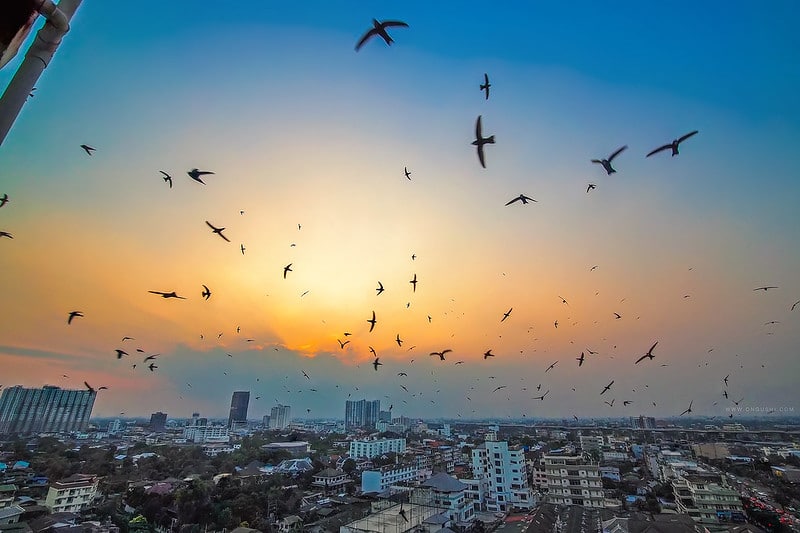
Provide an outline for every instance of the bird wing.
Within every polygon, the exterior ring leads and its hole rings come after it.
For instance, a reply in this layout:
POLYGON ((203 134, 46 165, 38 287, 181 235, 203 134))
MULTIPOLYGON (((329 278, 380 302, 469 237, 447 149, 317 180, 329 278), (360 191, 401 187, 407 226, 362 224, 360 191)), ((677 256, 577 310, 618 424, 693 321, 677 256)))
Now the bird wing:
POLYGON ((627 148, 627 145, 624 145, 617 150, 608 157, 608 161, 609 163, 618 155, 627 148))
POLYGON ((678 139, 677 138, 677 143, 680 143, 698 133, 698 130, 695 130, 691 132, 684 135, 678 139))
POLYGON ((635 364, 637 364, 649 356, 646 354, 645 354, 635 361, 635 364))
POLYGON ((404 22, 400 21, 383 21, 381 24, 384 28, 389 27, 408 27, 408 24, 404 22))
POLYGON ((652 355, 652 351, 656 346, 658 343, 658 341, 656 341, 651 347, 648 351, 647 354, 652 355))
POLYGON ((517 197, 513 199, 505 204, 505 206, 511 205, 512 204, 522 199, 522 197, 517 197))
POLYGON ((356 51, 359 51, 361 47, 365 44, 367 40, 369 40, 372 36, 377 35, 377 30, 374 28, 372 28, 363 35, 356 45, 355 48, 356 51))
POLYGON ((155 291, 149 290, 148 292, 150 293, 159 295, 164 296, 166 293, 159 291, 155 291))
POLYGON ((592 158, 591 163, 602 164, 602 161, 597 159, 593 159, 592 158))
POLYGON ((485 168, 485 164, 484 155, 483 145, 478 145, 477 148, 477 152, 479 160, 480 163, 483 168, 485 168))
POLYGON ((655 149, 646 155, 646 157, 649 157, 661 151, 671 148, 672 144, 666 144, 664 145, 659 147, 655 149))
POLYGON ((477 118, 476 125, 476 139, 481 139, 482 137, 482 119, 480 114, 477 118))

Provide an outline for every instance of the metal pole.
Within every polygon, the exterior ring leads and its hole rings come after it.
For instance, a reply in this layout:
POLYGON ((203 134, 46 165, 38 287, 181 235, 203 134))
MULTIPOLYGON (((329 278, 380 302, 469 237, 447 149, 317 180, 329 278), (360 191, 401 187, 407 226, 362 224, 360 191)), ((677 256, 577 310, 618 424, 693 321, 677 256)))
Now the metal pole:
POLYGON ((50 0, 40 0, 38 11, 47 18, 47 22, 37 33, 34 41, 29 48, 22 63, 0 99, 0 146, 4 140, 40 76, 51 60, 64 35, 70 30, 69 22, 80 4, 82 0, 61 0, 57 6, 50 0))

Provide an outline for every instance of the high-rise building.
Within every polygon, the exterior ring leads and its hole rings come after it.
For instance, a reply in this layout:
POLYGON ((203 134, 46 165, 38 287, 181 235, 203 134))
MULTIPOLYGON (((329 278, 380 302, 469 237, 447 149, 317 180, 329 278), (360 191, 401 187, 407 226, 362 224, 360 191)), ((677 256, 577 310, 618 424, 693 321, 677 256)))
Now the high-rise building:
POLYGON ((52 433, 82 431, 86 431, 97 392, 86 390, 69 390, 54 386, 46 386, 38 389, 26 388, 18 385, 3 390, 0 400, 0 434, 52 433))
POLYGON ((269 419, 269 425, 270 429, 284 429, 288 426, 291 419, 290 416, 290 406, 283 405, 279 405, 271 407, 271 413, 269 419))
POLYGON ((109 423, 108 427, 107 432, 112 435, 120 433, 122 429, 123 425, 121 419, 115 419, 109 423))
POLYGON ((604 492, 598 464, 591 459, 588 454, 580 454, 572 455, 551 453, 543 456, 548 489, 547 498, 548 503, 572 505, 580 505, 584 507, 603 508, 605 504, 604 492))
POLYGON ((345 429, 358 428, 363 428, 374 429, 379 419, 380 411, 380 400, 374 400, 370 401, 364 399, 356 401, 346 400, 345 423, 345 429))
POLYGON ((232 397, 231 402, 230 413, 227 427, 232 428, 237 424, 246 424, 247 420, 247 414, 249 403, 250 391, 234 391, 232 397))
MULTIPOLYGON (((509 448, 507 441, 486 440, 486 441, 472 449, 472 467, 474 480, 469 480, 470 484, 479 491, 478 500, 480 506, 491 512, 504 512, 515 509, 531 509, 535 503, 533 493, 529 486, 524 452, 520 447, 509 448)), ((491 431, 492 436, 496 438, 496 431, 491 431)))
POLYGON ((164 431, 166 424, 167 414, 162 412, 157 412, 151 414, 149 425, 149 429, 152 431, 164 431))

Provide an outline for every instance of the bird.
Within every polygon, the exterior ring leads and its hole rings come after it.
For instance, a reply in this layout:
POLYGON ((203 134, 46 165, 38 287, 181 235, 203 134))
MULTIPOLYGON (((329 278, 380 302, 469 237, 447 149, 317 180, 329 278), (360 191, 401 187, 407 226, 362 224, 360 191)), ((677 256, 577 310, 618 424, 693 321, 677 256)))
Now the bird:
POLYGON ((646 157, 649 157, 661 151, 671 148, 672 152, 672 156, 678 155, 679 151, 678 148, 679 144, 689 138, 698 133, 695 129, 694 131, 690 132, 677 139, 675 139, 670 143, 661 146, 648 153, 646 157))
POLYGON ((284 267, 283 270, 283 278, 286 279, 287 273, 292 271, 291 267, 293 263, 290 263, 284 267))
POLYGON ((369 332, 372 332, 376 323, 376 316, 374 310, 372 312, 372 318, 366 321, 369 323, 370 323, 370 327, 369 332))
POLYGON ((9 198, 7 193, 4 193, 2 197, 0 197, 0 208, 1 208, 6 205, 9 201, 9 198))
POLYGON ((158 356, 160 354, 152 354, 154 355, 150 355, 144 358, 143 363, 148 361, 149 360, 155 360, 158 356))
POLYGON ((549 365, 545 371, 546 374, 549 370, 554 369, 554 368, 558 362, 559 361, 556 361, 549 365))
POLYGON ((396 339, 396 343, 397 341, 398 346, 402 347, 402 340, 399 336, 399 334, 397 334, 396 339))
POLYGON ((175 291, 168 292, 158 291, 154 291, 150 290, 149 293, 160 295, 161 297, 166 299, 169 298, 185 299, 187 298, 177 295, 175 291))
POLYGON ((494 356, 496 355, 491 353, 491 349, 488 349, 483 355, 484 360, 485 360, 489 357, 496 357, 494 356))
POLYGON ((211 292, 209 288, 204 284, 202 284, 204 290, 202 291, 201 296, 205 298, 205 300, 208 300, 211 296, 211 292))
POLYGON ((476 146, 479 160, 482 167, 486 169, 484 154, 484 144, 495 144, 495 136, 483 137, 482 134, 482 119, 480 114, 477 119, 475 128, 476 134, 476 139, 471 144, 476 146))
POLYGON ((448 353, 452 352, 452 349, 446 349, 439 352, 430 352, 430 356, 436 355, 439 356, 440 360, 443 361, 445 360, 445 355, 448 353))
POLYGON ((761 286, 763 287, 758 287, 753 289, 753 291, 763 290, 765 292, 770 289, 776 289, 780 287, 774 286, 761 286))
POLYGON ((397 514, 403 518, 405 522, 409 522, 409 520, 406 515, 405 511, 402 507, 402 502, 401 504, 401 508, 397 514))
POLYGON ((379 21, 373 18, 373 27, 364 34, 355 46, 355 50, 358 52, 363 45, 371 38, 375 36, 380 36, 385 41, 387 45, 391 45, 394 41, 387 33, 386 28, 391 27, 408 27, 407 23, 400 21, 379 21))
POLYGON ((693 400, 692 400, 687 408, 687 409, 682 412, 681 412, 679 416, 684 416, 682 415, 690 413, 692 412, 692 408, 693 400))
POLYGON ((505 204, 505 206, 508 206, 520 200, 523 204, 527 204, 529 201, 536 202, 538 201, 523 194, 521 194, 517 197, 516 197, 505 204))
POLYGON ((503 319, 502 317, 501 322, 505 321, 510 315, 513 309, 513 307, 503 314, 503 319))
POLYGON ((587 194, 590 190, 592 190, 596 188, 596 185, 592 183, 589 183, 586 190, 587 194))
POLYGON ((89 392, 91 393, 95 393, 96 391, 95 389, 88 384, 88 382, 84 381, 84 384, 89 392))
POLYGON ((158 171, 163 175, 163 180, 169 184, 169 188, 172 188, 173 184, 172 177, 167 173, 162 170, 158 171))
POLYGON ((417 278, 416 274, 414 274, 413 279, 408 282, 411 283, 413 288, 413 291, 411 292, 415 292, 417 282, 417 278))
POLYGON ((76 317, 84 317, 83 313, 80 311, 71 311, 68 316, 68 325, 71 324, 72 320, 76 317))
POLYGON ((404 174, 406 178, 410 181, 411 179, 411 174, 407 168, 408 167, 404 167, 404 174))
POLYGON ((381 282, 379 280, 378 282, 378 286, 376 289, 376 295, 380 295, 384 290, 384 288, 381 282))
POLYGON ((374 370, 377 371, 379 366, 383 364, 379 362, 379 358, 375 358, 375 359, 372 364, 373 364, 374 370))
POLYGON ((341 340, 337 339, 337 340, 339 344, 341 349, 343 349, 345 345, 349 343, 350 342, 349 340, 342 342, 341 340))
POLYGON ((554 326, 557 330, 558 326, 558 320, 555 320, 554 322, 554 326))
POLYGON ((245 253, 245 251, 246 249, 243 243, 241 244, 240 245, 240 250, 243 256, 245 253))
POLYGON ((722 381, 724 382, 726 387, 728 386, 728 380, 730 375, 729 374, 725 376, 722 381))
POLYGON ((579 368, 583 364, 585 356, 584 357, 584 352, 581 352, 581 356, 575 359, 580 363, 578 364, 579 368))
POLYGON ((618 149, 613 153, 606 159, 602 159, 600 160, 596 159, 592 159, 591 162, 602 165, 606 171, 608 175, 617 172, 611 165, 611 163, 615 157, 616 157, 623 151, 627 148, 627 144, 618 149))
POLYGON ((727 390, 723 390, 723 395, 727 400, 729 397, 727 390))
POLYGON ((560 296, 558 296, 562 301, 563 304, 568 305, 569 305, 567 301, 567 300, 560 296))
POLYGON ((187 172, 190 178, 202 184, 206 184, 199 177, 205 175, 213 175, 215 172, 207 171, 200 171, 197 167, 187 172))
POLYGON ((116 353, 117 359, 121 359, 124 356, 129 354, 125 351, 120 349, 115 349, 116 353))
POLYGON ((85 144, 81 144, 80 146, 89 156, 93 155, 92 152, 94 152, 96 149, 92 147, 85 144))
POLYGON ((634 402, 630 401, 623 401, 623 406, 626 406, 634 402))
POLYGON ((614 311, 615 319, 621 319, 621 315, 615 312, 614 311))
POLYGON ((653 349, 655 348, 658 343, 658 341, 656 341, 647 352, 635 361, 635 365, 642 361, 646 358, 649 358, 650 360, 654 359, 654 355, 652 353, 653 349))
POLYGON ((492 392, 495 392, 502 389, 506 388, 508 386, 502 385, 504 386, 499 386, 495 388, 492 392))
POLYGON ((306 379, 310 380, 310 378, 308 374, 303 370, 301 370, 301 372, 306 379))
POLYGON ((148 367, 152 373, 155 369, 159 367, 154 363, 150 363, 150 365, 148 365, 148 367))
POLYGON ((127 340, 136 340, 132 337, 128 336, 124 336, 121 341, 122 342, 126 341, 127 340))
POLYGON ((550 391, 548 389, 545 393, 540 396, 530 398, 542 401, 543 401, 547 394, 549 394, 550 391))
POLYGON ((610 406, 611 407, 613 407, 614 401, 615 403, 615 398, 614 397, 611 401, 611 402, 605 401, 603 402, 610 406))
POLYGON ((221 232, 225 230, 225 228, 224 227, 220 228, 216 227, 209 222, 210 221, 205 221, 209 228, 211 228, 213 233, 217 234, 223 239, 228 242, 232 242, 221 232))
POLYGON ((799 300, 793 304, 790 309, 790 311, 794 311, 795 307, 799 304, 800 304, 800 300, 799 300))
POLYGON ((373 356, 377 357, 377 355, 375 350, 372 346, 368 346, 369 350, 373 355, 373 356))
POLYGON ((407 377, 407 373, 403 372, 399 372, 398 371, 397 376, 403 376, 407 377))
POLYGON ((489 82, 489 78, 487 73, 485 73, 484 76, 484 83, 480 85, 480 90, 485 91, 485 100, 488 100, 491 85, 489 82))
POLYGON ((600 394, 602 395, 610 389, 614 382, 614 380, 612 380, 609 384, 605 386, 600 394))

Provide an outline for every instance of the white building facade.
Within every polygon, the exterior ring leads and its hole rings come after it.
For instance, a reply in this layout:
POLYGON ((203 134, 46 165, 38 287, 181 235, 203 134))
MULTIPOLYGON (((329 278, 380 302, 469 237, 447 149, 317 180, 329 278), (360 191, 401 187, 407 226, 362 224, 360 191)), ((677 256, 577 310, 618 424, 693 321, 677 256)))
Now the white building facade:
POLYGON ((406 438, 400 438, 398 439, 362 440, 350 441, 349 455, 353 458, 361 457, 372 458, 377 457, 390 452, 401 453, 405 451, 406 447, 406 438))
POLYGON ((587 455, 547 455, 543 456, 548 489, 547 502, 556 504, 577 505, 592 508, 604 508, 605 500, 598 464, 592 462, 587 455))
POLYGON ((477 486, 479 493, 479 501, 486 510, 492 512, 504 512, 516 509, 530 509, 535 505, 533 493, 528 483, 526 463, 523 449, 509 449, 508 443, 504 441, 492 441, 488 440, 483 444, 476 447, 472 450, 472 463, 473 477, 479 482, 471 484, 469 489, 473 494, 477 486))

